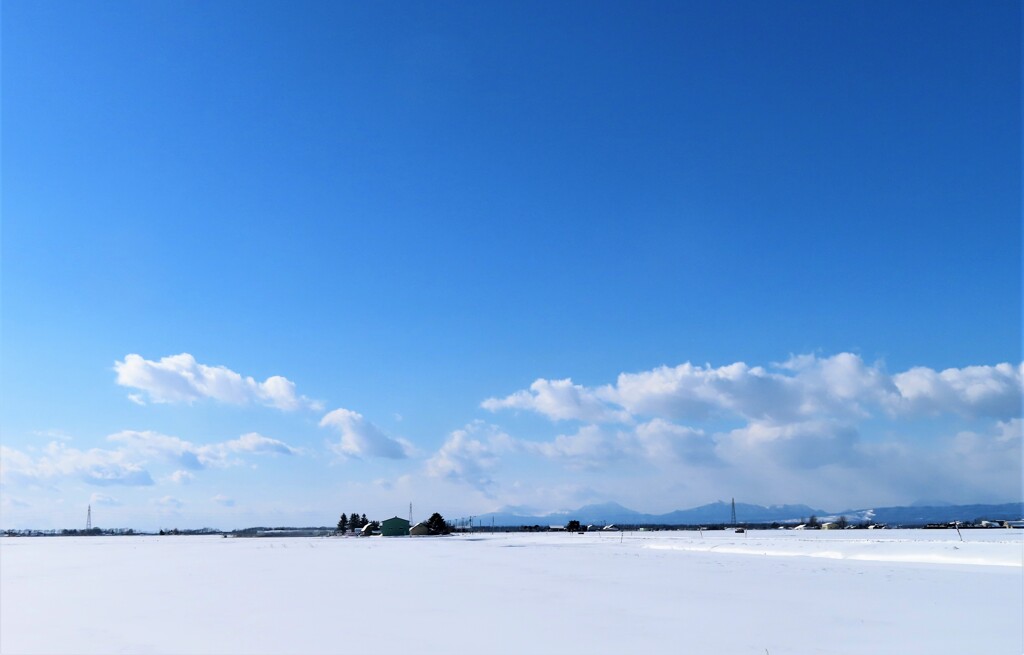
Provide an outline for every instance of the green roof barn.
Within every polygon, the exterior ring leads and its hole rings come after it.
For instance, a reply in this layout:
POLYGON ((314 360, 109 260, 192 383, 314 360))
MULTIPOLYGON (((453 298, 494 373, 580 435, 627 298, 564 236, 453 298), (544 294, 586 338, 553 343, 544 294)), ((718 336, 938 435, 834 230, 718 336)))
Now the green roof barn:
POLYGON ((385 537, 392 536, 408 536, 410 531, 410 521, 400 518, 396 516, 381 522, 381 535, 385 537))

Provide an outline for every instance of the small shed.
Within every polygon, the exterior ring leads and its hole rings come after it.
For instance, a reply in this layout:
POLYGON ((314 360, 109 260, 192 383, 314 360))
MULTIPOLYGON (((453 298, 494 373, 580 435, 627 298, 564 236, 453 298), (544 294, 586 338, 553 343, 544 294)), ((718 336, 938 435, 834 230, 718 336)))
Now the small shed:
POLYGON ((394 536, 408 536, 410 533, 410 521, 396 516, 385 520, 381 522, 381 535, 385 537, 394 536))
POLYGON ((431 531, 427 525, 423 522, 418 523, 409 530, 409 534, 412 536, 427 536, 431 535, 431 531))

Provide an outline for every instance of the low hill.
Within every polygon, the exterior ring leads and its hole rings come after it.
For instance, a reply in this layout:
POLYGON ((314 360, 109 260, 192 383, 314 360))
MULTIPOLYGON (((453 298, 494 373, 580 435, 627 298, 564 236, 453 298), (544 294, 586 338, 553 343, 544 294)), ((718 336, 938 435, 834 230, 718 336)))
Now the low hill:
MULTIPOLYGON (((906 506, 852 509, 839 512, 831 512, 801 504, 764 506, 744 503, 736 503, 737 522, 742 524, 757 523, 796 523, 806 521, 812 514, 823 520, 844 516, 851 522, 867 522, 910 526, 957 521, 972 522, 980 519, 991 520, 1019 520, 1024 518, 1024 502, 999 504, 948 505, 934 506, 906 506)), ((636 511, 613 502, 587 505, 574 510, 565 510, 544 514, 527 512, 522 508, 508 508, 474 517, 474 524, 505 527, 535 525, 545 526, 564 525, 571 520, 578 520, 584 525, 699 525, 726 524, 731 521, 731 502, 719 501, 698 507, 661 514, 649 514, 636 511)))

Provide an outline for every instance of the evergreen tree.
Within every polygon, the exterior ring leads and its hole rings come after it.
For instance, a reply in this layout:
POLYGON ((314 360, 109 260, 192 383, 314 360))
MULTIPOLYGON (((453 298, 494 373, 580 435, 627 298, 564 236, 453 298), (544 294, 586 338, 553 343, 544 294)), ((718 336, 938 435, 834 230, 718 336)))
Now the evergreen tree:
POLYGON ((369 522, 366 517, 365 513, 361 515, 361 526, 366 526, 369 522))
POLYGON ((360 521, 358 513, 352 513, 350 520, 350 527, 355 530, 357 530, 362 527, 362 523, 360 521))
POLYGON ((337 531, 343 533, 347 531, 348 525, 348 518, 346 514, 342 513, 338 522, 337 527, 337 531))
POLYGON ((581 523, 577 520, 570 520, 567 524, 565 530, 572 532, 578 532, 581 528, 581 523))
POLYGON ((450 534, 450 530, 448 524, 439 513, 434 512, 426 522, 426 526, 432 535, 450 534))

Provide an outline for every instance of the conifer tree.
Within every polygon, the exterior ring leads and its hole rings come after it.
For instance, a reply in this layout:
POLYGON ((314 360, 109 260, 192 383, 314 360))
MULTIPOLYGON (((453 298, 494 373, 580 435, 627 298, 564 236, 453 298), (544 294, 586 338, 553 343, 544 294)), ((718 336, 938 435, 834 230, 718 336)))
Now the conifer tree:
POLYGON ((440 513, 434 512, 426 522, 426 526, 429 530, 431 534, 435 535, 448 534, 450 531, 447 522, 445 521, 440 513))

